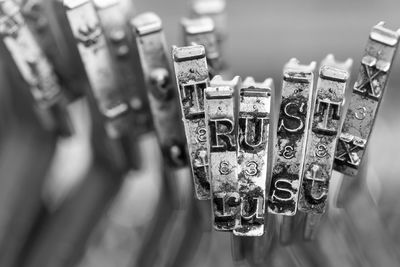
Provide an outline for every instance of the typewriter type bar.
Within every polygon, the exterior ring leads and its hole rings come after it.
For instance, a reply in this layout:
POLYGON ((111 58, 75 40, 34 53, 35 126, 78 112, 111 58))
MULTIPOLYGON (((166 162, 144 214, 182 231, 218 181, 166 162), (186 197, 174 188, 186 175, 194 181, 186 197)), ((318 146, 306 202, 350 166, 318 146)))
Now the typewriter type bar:
POLYGON ((238 190, 237 161, 235 125, 234 107, 235 103, 234 94, 234 89, 229 86, 214 86, 206 88, 205 95, 205 103, 209 159, 213 214, 213 225, 216 230, 223 231, 230 231, 236 228, 239 224, 240 206, 240 198, 238 190))
POLYGON ((226 0, 192 0, 192 5, 191 5, 193 17, 210 17, 214 21, 217 38, 218 43, 221 45, 225 41, 227 34, 226 9, 226 0))
POLYGON ((186 18, 182 19, 181 23, 183 28, 183 33, 184 41, 185 45, 191 45, 196 44, 204 46, 206 51, 206 56, 210 74, 210 77, 214 77, 216 75, 221 73, 222 69, 222 64, 220 56, 219 47, 216 36, 214 23, 212 19, 208 17, 202 17, 200 18, 190 19, 186 18))
POLYGON ((350 176, 356 176, 360 165, 368 144, 369 139, 385 88, 386 88, 389 75, 399 42, 400 30, 396 32, 386 28, 382 22, 372 28, 363 58, 357 80, 354 86, 348 110, 343 125, 342 131, 340 135, 336 150, 334 168, 337 171, 350 176))
POLYGON ((168 54, 161 20, 155 13, 143 13, 134 18, 131 22, 132 27, 136 34, 136 39, 146 84, 148 96, 153 117, 153 121, 164 157, 168 159, 170 165, 177 167, 181 167, 185 165, 185 145, 184 130, 180 120, 181 118, 177 94, 173 80, 173 76, 168 58, 168 54))
POLYGON ((209 167, 207 149, 207 128, 205 120, 204 103, 204 91, 209 85, 209 75, 204 46, 198 45, 185 47, 174 47, 173 52, 174 67, 182 112, 190 160, 196 195, 197 199, 204 200, 210 199, 209 167))
POLYGON ((107 46, 106 39, 99 21, 94 4, 88 0, 64 0, 64 5, 69 23, 72 31, 88 77, 92 91, 91 93, 96 101, 97 107, 105 121, 105 128, 109 137, 114 139, 119 138, 125 134, 124 129, 126 126, 120 123, 121 118, 126 117, 129 112, 129 106, 126 102, 120 89, 115 72, 115 66, 110 51, 107 46))
POLYGON ((234 229, 233 234, 240 236, 260 236, 264 234, 266 192, 266 185, 268 162, 268 147, 270 134, 271 108, 273 83, 272 79, 268 79, 263 83, 257 83, 251 78, 247 78, 243 83, 240 93, 239 115, 238 122, 238 178, 239 192, 241 200, 240 213, 240 225, 234 229))
POLYGON ((20 1, 22 4, 22 12, 27 24, 38 41, 44 52, 52 63, 64 89, 69 103, 73 102, 85 96, 86 90, 88 87, 88 81, 85 74, 85 70, 75 42, 76 43, 69 25, 62 0, 26 0, 20 1))
POLYGON ((21 75, 30 88, 31 93, 37 105, 37 111, 45 127, 58 133, 63 136, 67 136, 71 135, 73 131, 68 111, 66 105, 66 99, 62 88, 50 62, 44 53, 38 42, 28 27, 21 13, 20 7, 13 0, 6 0, 0 2, 0 34, 4 43, 21 75))
POLYGON ((306 156, 303 173, 302 184, 300 192, 299 209, 304 212, 321 214, 325 212, 328 194, 330 177, 331 177, 337 141, 340 131, 344 105, 345 93, 352 63, 351 59, 347 60, 345 64, 336 63, 332 56, 328 56, 322 63, 320 68, 315 100, 311 109, 313 113, 311 117, 311 127, 309 131, 307 143, 306 156))
POLYGON ((291 216, 296 215, 301 178, 305 156, 307 133, 310 118, 313 88, 314 70, 317 63, 313 62, 309 65, 300 65, 296 59, 292 59, 284 68, 284 73, 282 89, 282 97, 278 124, 277 135, 275 142, 275 151, 270 191, 269 194, 269 205, 268 209, 270 213, 291 216))
POLYGON ((129 22, 133 16, 129 15, 133 12, 133 7, 124 5, 128 1, 120 0, 95 0, 94 2, 107 43, 116 66, 117 75, 119 80, 122 85, 124 96, 133 112, 130 119, 132 128, 135 129, 135 134, 141 134, 147 132, 151 129, 151 120, 149 104, 145 88, 139 56, 135 44, 134 36, 129 26, 129 22))

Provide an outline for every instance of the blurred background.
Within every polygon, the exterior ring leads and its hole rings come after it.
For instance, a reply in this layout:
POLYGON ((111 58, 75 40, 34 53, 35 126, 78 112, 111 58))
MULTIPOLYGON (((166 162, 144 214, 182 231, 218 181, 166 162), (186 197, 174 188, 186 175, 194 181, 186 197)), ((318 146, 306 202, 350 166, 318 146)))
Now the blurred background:
MULTIPOLYGON (((280 245, 278 236, 280 219, 269 222, 270 236, 259 240, 240 240, 241 248, 231 251, 231 235, 210 230, 209 204, 193 200, 190 173, 183 171, 175 174, 181 188, 165 188, 177 182, 165 182, 167 176, 155 135, 151 130, 137 138, 135 143, 142 162, 133 170, 119 166, 118 161, 101 142, 91 108, 85 99, 74 100, 68 107, 75 129, 74 136, 61 139, 42 127, 33 111, 32 100, 5 51, 2 47, 0 65, 0 126, 0 267, 46 267, 77 266, 81 267, 176 266, 369 266, 400 266, 400 212, 398 208, 400 188, 400 167, 398 154, 400 150, 400 104, 400 66, 398 56, 395 62, 369 145, 368 157, 358 178, 344 180, 336 172, 332 178, 331 206, 329 212, 323 219, 314 241, 301 241, 301 215, 293 233, 293 242, 286 246, 280 245), (340 182, 345 184, 339 194, 340 182)), ((290 58, 295 57, 305 64, 314 61, 320 62, 327 54, 333 53, 338 60, 353 58, 353 82, 371 29, 379 21, 386 21, 386 26, 392 29, 400 28, 400 1, 343 0, 329 1, 313 0, 249 1, 227 0, 227 38, 223 55, 231 73, 243 77, 252 76, 259 81, 272 77, 278 90, 281 85, 282 68, 290 58)), ((190 16, 190 1, 178 0, 134 0, 134 13, 153 11, 161 17, 169 47, 182 44, 181 18, 190 16)), ((81 64, 74 54, 54 54, 52 62, 69 73, 73 64, 81 64)), ((62 81, 69 87, 88 87, 81 66, 76 75, 64 75, 62 81)), ((44 10, 53 20, 58 20, 60 15, 53 6, 44 10)), ((55 35, 62 33, 62 25, 51 29, 55 35)), ((68 52, 68 43, 60 41, 58 45, 68 52)), ((43 0, 46 6, 51 6, 51 0, 43 0)))

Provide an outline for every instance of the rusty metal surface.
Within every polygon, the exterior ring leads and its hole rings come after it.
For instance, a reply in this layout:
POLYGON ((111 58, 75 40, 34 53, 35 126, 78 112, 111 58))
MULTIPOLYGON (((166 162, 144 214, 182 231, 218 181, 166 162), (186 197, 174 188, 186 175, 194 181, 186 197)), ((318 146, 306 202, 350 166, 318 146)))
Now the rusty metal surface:
POLYGON ((253 78, 246 78, 240 90, 239 119, 238 117, 238 160, 238 168, 239 190, 241 201, 240 218, 241 218, 239 226, 234 229, 233 234, 241 236, 260 236, 264 234, 264 225, 266 194, 266 184, 268 161, 268 148, 270 132, 271 93, 273 89, 273 83, 272 79, 268 79, 262 83, 256 83, 253 78))
POLYGON ((209 77, 204 46, 199 45, 194 46, 182 47, 175 47, 172 52, 174 63, 174 67, 179 95, 186 138, 194 183, 196 197, 200 200, 205 200, 210 199, 210 189, 209 170, 207 150, 207 128, 205 120, 204 105, 204 91, 209 84, 209 77))
POLYGON ((269 194, 268 212, 275 214, 279 214, 293 216, 297 210, 297 205, 306 147, 306 134, 308 129, 312 99, 313 85, 315 62, 313 62, 309 65, 300 65, 296 59, 292 59, 284 68, 284 75, 282 89, 282 97, 278 127, 277 138, 275 142, 275 151, 271 187, 269 194))
POLYGON ((385 27, 383 22, 374 26, 369 36, 364 55, 362 59, 359 73, 354 87, 349 106, 335 154, 335 160, 334 169, 346 175, 355 176, 364 154, 367 147, 368 143, 385 89, 398 45, 400 35, 399 31, 395 32, 385 27))
POLYGON ((341 63, 337 63, 334 58, 328 57, 321 64, 314 101, 311 108, 312 113, 311 117, 310 128, 308 134, 307 146, 299 201, 299 209, 305 212, 312 213, 324 213, 326 208, 330 177, 331 177, 337 140, 340 130, 342 118, 344 114, 343 110, 345 91, 350 74, 350 70, 352 63, 350 59, 341 65, 345 67, 340 67, 341 63))
MULTIPOLYGON (((207 140, 209 159, 213 214, 212 223, 215 229, 221 231, 229 231, 235 229, 239 223, 240 198, 238 188, 236 138, 236 122, 234 110, 235 101, 234 94, 235 86, 220 85, 222 80, 220 77, 216 77, 216 85, 211 81, 211 87, 208 87, 205 92, 205 109, 207 129, 207 140)), ((240 80, 237 76, 233 81, 228 83, 234 83, 239 87, 240 80)))

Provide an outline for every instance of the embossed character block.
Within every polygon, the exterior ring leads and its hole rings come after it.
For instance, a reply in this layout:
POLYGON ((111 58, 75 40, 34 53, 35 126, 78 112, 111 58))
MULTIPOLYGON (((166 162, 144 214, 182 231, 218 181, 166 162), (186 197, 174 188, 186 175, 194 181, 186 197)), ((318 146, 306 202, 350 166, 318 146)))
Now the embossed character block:
POLYGON ((192 44, 202 45, 205 47, 206 55, 210 76, 211 78, 218 74, 220 74, 222 70, 222 64, 221 62, 219 45, 216 36, 214 23, 212 19, 208 17, 203 17, 199 18, 191 19, 186 18, 182 19, 181 23, 183 28, 183 33, 184 41, 185 45, 194 45, 192 44))
POLYGON ((233 234, 240 236, 260 236, 264 234, 264 224, 266 196, 265 190, 266 185, 268 161, 268 148, 270 132, 270 118, 273 83, 272 79, 268 79, 262 83, 257 83, 251 78, 247 78, 243 83, 239 96, 240 102, 239 107, 238 130, 238 178, 239 192, 241 200, 240 213, 240 225, 234 229, 233 234))
POLYGON ((237 161, 235 124, 234 107, 235 101, 233 88, 228 86, 218 86, 214 87, 208 87, 205 92, 205 102, 206 118, 208 138, 208 146, 211 186, 212 196, 213 218, 213 224, 215 229, 221 231, 229 231, 234 229, 239 223, 240 198, 238 190, 237 161))
POLYGON ((337 141, 340 130, 343 113, 343 108, 345 93, 352 63, 352 59, 348 59, 345 63, 337 63, 332 56, 328 56, 321 64, 317 86, 315 100, 311 109, 313 113, 311 117, 311 126, 308 136, 305 163, 302 178, 302 184, 300 192, 299 209, 304 212, 321 214, 325 212, 328 194, 330 177, 331 177, 337 141))
POLYGON ((340 135, 336 150, 334 168, 335 170, 347 175, 353 176, 357 175, 358 170, 367 147, 369 138, 374 124, 384 91, 387 85, 388 78, 399 42, 400 30, 396 32, 386 28, 382 22, 372 28, 366 47, 365 53, 362 59, 360 69, 357 80, 354 86, 348 110, 343 125, 342 131, 340 135))
POLYGON ((60 84, 52 65, 46 56, 34 34, 29 28, 21 13, 21 7, 16 4, 13 0, 0 1, 0 34, 4 44, 24 80, 28 85, 32 95, 36 102, 38 115, 42 120, 44 126, 62 135, 70 135, 73 131, 66 105, 66 101, 63 90, 60 84))
POLYGON ((311 110, 313 88, 314 70, 317 63, 313 62, 309 65, 300 65, 296 59, 291 59, 284 69, 282 91, 282 95, 276 140, 275 141, 275 151, 272 175, 269 196, 269 204, 268 209, 270 213, 292 216, 296 214, 301 178, 305 156, 306 140, 311 110))
POLYGON ((204 91, 209 85, 209 76, 204 46, 198 45, 185 47, 174 47, 172 52, 173 56, 175 72, 185 130, 190 160, 196 195, 197 199, 204 200, 210 199, 209 166, 207 148, 207 134, 204 109, 204 91))
POLYGON ((177 167, 182 167, 186 164, 185 159, 185 145, 184 130, 180 120, 181 118, 177 93, 173 79, 172 69, 168 60, 168 54, 161 20, 155 13, 143 13, 134 18, 131 23, 136 33, 137 43, 138 48, 144 75, 153 118, 153 122, 164 157, 168 159, 170 165, 177 167))
POLYGON ((64 5, 66 10, 66 14, 80 54, 91 86, 91 92, 95 99, 100 113, 104 116, 108 135, 112 138, 118 138, 122 135, 121 130, 114 122, 118 118, 127 114, 129 110, 129 106, 126 102, 118 85, 118 80, 114 71, 115 67, 102 30, 99 19, 92 1, 86 0, 64 0, 64 5))

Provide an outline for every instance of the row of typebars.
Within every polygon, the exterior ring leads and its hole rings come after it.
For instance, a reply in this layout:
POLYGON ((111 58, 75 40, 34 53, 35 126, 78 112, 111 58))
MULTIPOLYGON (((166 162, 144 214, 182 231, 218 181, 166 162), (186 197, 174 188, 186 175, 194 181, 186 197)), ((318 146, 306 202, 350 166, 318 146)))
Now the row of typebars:
POLYGON ((356 176, 364 156, 398 45, 400 31, 389 30, 382 22, 372 27, 355 84, 350 86, 352 59, 340 63, 330 54, 321 62, 317 73, 315 62, 303 66, 297 59, 292 59, 284 66, 282 87, 277 90, 272 79, 257 83, 251 76, 243 80, 238 75, 230 80, 222 78, 230 76, 223 54, 226 38, 225 1, 194 1, 191 17, 181 20, 184 46, 167 48, 161 20, 155 13, 133 14, 133 9, 127 1, 111 0, 67 0, 46 4, 41 1, 4 0, 0 2, 0 31, 3 49, 14 63, 20 75, 29 88, 37 113, 45 128, 65 139, 74 133, 67 106, 85 94, 91 105, 95 123, 99 124, 100 145, 117 164, 135 169, 138 160, 131 142, 149 131, 156 131, 166 170, 191 169, 196 199, 211 200, 212 224, 217 231, 232 231, 235 236, 261 236, 269 233, 265 226, 267 213, 293 217, 299 210, 307 214, 309 220, 318 220, 326 212, 330 179, 333 170, 349 176, 356 176), (81 90, 79 78, 85 72, 89 89, 81 90), (67 47, 68 54, 59 53, 58 47, 67 47), (55 33, 63 35, 62 43, 55 33))

